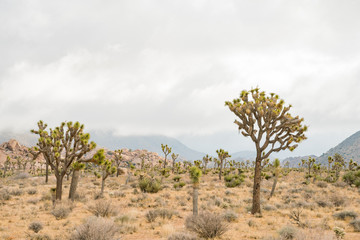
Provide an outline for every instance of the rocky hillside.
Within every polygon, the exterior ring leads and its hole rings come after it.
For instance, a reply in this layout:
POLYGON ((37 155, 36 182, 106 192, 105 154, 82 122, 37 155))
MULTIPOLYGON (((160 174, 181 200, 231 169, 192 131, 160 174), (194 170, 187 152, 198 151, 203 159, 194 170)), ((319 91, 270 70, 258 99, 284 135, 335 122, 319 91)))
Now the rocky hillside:
POLYGON ((12 161, 16 161, 14 159, 18 157, 25 158, 29 158, 30 156, 28 151, 28 147, 25 146, 20 144, 17 140, 12 139, 7 142, 2 143, 0 146, 0 167, 3 167, 3 163, 7 160, 6 159, 8 155, 12 160, 12 161))
POLYGON ((289 157, 282 160, 281 161, 282 166, 283 166, 287 163, 285 162, 289 162, 289 167, 298 167, 299 162, 301 165, 301 160, 303 159, 307 160, 309 157, 313 158, 317 158, 317 156, 313 155, 309 155, 307 156, 290 157, 289 157))
POLYGON ((91 139, 96 142, 98 146, 103 146, 111 150, 126 148, 135 150, 136 149, 146 149, 149 151, 158 153, 161 157, 163 154, 161 148, 161 144, 166 144, 172 148, 172 152, 179 154, 181 159, 186 160, 199 160, 203 158, 206 154, 191 149, 177 140, 177 139, 159 135, 147 136, 117 136, 109 132, 91 132, 91 139))
POLYGON ((337 153, 344 157, 345 161, 347 162, 351 159, 352 159, 357 162, 360 163, 360 131, 359 131, 347 138, 342 142, 319 157, 318 156, 317 161, 323 163, 323 164, 327 164, 327 162, 328 156, 332 156, 336 153, 337 153))

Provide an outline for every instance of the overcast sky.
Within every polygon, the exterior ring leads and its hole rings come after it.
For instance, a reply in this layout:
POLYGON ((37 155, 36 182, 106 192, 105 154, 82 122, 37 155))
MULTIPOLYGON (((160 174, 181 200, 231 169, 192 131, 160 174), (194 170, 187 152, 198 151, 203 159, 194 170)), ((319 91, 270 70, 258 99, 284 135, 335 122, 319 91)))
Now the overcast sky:
POLYGON ((212 153, 221 147, 232 152, 242 150, 253 150, 253 144, 238 133, 234 122, 235 116, 224 106, 224 102, 238 97, 241 90, 258 86, 267 92, 274 92, 293 106, 291 113, 305 118, 305 124, 309 125, 308 138, 294 153, 286 152, 283 156, 313 154, 321 154, 360 129, 360 0, 337 1, 327 0, 290 1, 188 0, 154 1, 148 0, 108 1, 94 0, 51 1, 45 0, 0 0, 0 130, 25 131, 35 127, 39 118, 53 126, 65 120, 81 121, 88 130, 112 130, 121 135, 159 134, 178 138, 190 147, 200 151, 212 153))

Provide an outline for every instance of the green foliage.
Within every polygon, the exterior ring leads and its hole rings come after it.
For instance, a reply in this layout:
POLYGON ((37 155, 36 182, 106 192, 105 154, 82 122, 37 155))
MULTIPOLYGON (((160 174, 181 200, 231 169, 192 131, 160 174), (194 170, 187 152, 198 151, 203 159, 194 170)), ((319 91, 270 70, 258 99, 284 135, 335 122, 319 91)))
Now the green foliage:
POLYGON ((194 166, 192 168, 191 166, 189 173, 190 173, 190 177, 192 181, 194 184, 198 184, 200 182, 200 178, 202 175, 202 171, 198 167, 194 166))
POLYGON ((360 187, 360 170, 358 171, 350 171, 343 175, 343 181, 349 184, 349 185, 353 185, 353 183, 356 187, 360 187))
POLYGON ((237 175, 231 174, 224 177, 225 182, 225 186, 231 188, 239 186, 243 181, 244 183, 244 176, 240 175, 237 175))
POLYGON ((177 182, 179 183, 174 183, 174 185, 173 185, 175 189, 183 188, 186 184, 184 183, 186 182, 177 182))
POLYGON ((139 186, 141 190, 142 191, 148 193, 156 193, 162 189, 161 182, 157 179, 148 177, 144 177, 139 180, 139 186))
POLYGON ((174 176, 173 179, 175 182, 179 182, 181 178, 181 176, 177 175, 178 176, 174 176))

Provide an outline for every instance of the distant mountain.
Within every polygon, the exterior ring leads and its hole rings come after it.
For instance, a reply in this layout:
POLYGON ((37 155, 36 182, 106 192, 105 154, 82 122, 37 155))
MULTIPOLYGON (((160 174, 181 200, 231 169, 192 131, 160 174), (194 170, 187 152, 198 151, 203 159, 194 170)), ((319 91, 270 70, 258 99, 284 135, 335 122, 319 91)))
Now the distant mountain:
POLYGON ((115 135, 110 132, 95 131, 90 133, 91 135, 91 139, 96 142, 98 146, 103 146, 111 150, 126 148, 135 150, 136 149, 145 149, 149 151, 158 153, 161 157, 163 154, 161 148, 161 144, 166 144, 170 147, 172 147, 172 152, 180 155, 181 159, 192 160, 199 160, 203 158, 206 154, 191 149, 176 139, 174 138, 159 135, 143 136, 119 136, 115 135))
POLYGON ((318 157, 314 155, 309 155, 307 156, 290 157, 289 157, 282 160, 281 159, 281 163, 282 167, 286 162, 289 162, 289 167, 298 167, 299 162, 301 165, 301 160, 303 159, 307 160, 309 157, 316 158, 318 157))
POLYGON ((351 159, 352 159, 357 162, 360 163, 360 131, 359 131, 347 138, 339 144, 325 153, 321 155, 321 156, 317 158, 317 161, 323 164, 327 164, 328 160, 328 156, 334 156, 335 153, 337 153, 344 157, 345 161, 347 162, 351 159))

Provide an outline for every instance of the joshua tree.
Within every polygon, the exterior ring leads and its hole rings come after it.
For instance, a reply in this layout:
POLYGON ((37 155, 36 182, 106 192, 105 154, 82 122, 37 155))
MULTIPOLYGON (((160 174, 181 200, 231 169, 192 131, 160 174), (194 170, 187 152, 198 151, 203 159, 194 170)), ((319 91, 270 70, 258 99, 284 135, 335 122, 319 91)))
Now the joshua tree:
POLYGON ((94 142, 89 142, 90 134, 83 132, 84 126, 77 122, 74 123, 70 122, 63 122, 60 126, 50 130, 49 132, 46 131, 47 125, 42 122, 44 121, 38 121, 38 130, 31 130, 32 133, 39 135, 37 146, 32 148, 31 152, 35 158, 42 153, 46 161, 54 172, 56 179, 56 199, 61 201, 62 193, 62 188, 63 178, 68 170, 74 162, 76 162, 81 159, 84 155, 96 147, 94 142))
POLYGON ((174 173, 175 167, 175 163, 179 155, 179 154, 172 153, 171 158, 172 156, 172 173, 174 173))
POLYGON ((307 167, 308 173, 307 172, 307 177, 305 178, 310 178, 311 176, 311 169, 312 169, 315 162, 315 158, 309 157, 308 160, 305 160, 304 163, 307 167))
POLYGON ((167 144, 165 145, 161 144, 162 152, 163 152, 165 157, 164 160, 164 167, 163 167, 165 170, 167 163, 167 157, 171 152, 172 148, 170 146, 169 148, 167 144))
POLYGON ((8 170, 11 163, 11 160, 9 156, 8 157, 7 155, 6 160, 4 163, 4 169, 3 176, 5 179, 7 171, 8 170))
POLYGON ((222 149, 218 149, 220 150, 216 150, 217 155, 218 153, 218 158, 220 162, 219 171, 219 180, 221 180, 222 173, 222 169, 224 164, 225 159, 231 157, 228 152, 222 149))
POLYGON ((100 166, 101 172, 101 174, 95 172, 95 175, 99 178, 101 177, 102 180, 101 189, 100 195, 102 196, 104 191, 105 183, 105 181, 108 177, 116 172, 116 166, 112 165, 114 164, 114 162, 109 160, 105 160, 100 166))
POLYGON ((359 165, 357 163, 352 160, 354 159, 350 159, 349 164, 348 162, 348 167, 349 171, 355 170, 353 169, 355 168, 359 165))
POLYGON ((193 215, 196 216, 198 215, 198 190, 199 186, 200 178, 202 174, 202 172, 198 167, 194 166, 190 168, 190 177, 192 181, 193 185, 193 215))
POLYGON ((330 174, 331 169, 331 165, 334 160, 333 159, 331 156, 328 156, 328 174, 330 174))
POLYGON ((123 158, 122 156, 123 150, 121 149, 122 150, 118 149, 120 150, 115 150, 114 153, 114 157, 115 163, 117 170, 116 176, 118 177, 119 176, 120 166, 122 162, 123 158))
POLYGON ((202 162, 203 160, 204 174, 206 174, 207 170, 207 164, 212 161, 212 157, 210 157, 207 153, 207 155, 203 157, 202 162))
POLYGON ((293 117, 289 112, 291 105, 285 106, 284 100, 279 99, 279 96, 273 93, 267 96, 265 92, 260 92, 258 88, 248 91, 242 91, 239 98, 233 100, 232 102, 228 101, 224 104, 240 119, 234 121, 238 128, 245 137, 250 137, 255 144, 256 150, 255 172, 253 190, 253 197, 252 214, 261 213, 260 202, 260 190, 262 163, 263 160, 268 158, 273 152, 277 152, 288 149, 292 151, 298 146, 298 143, 307 138, 304 133, 308 128, 302 125, 303 119, 297 116, 293 117))
POLYGON ((274 194, 278 179, 280 170, 280 163, 279 159, 276 158, 274 161, 273 165, 274 171, 274 178, 275 176, 271 192, 269 197, 268 200, 270 200, 270 199, 273 195, 274 194))
POLYGON ((334 157, 334 162, 333 169, 335 170, 335 174, 336 180, 339 179, 341 169, 345 166, 345 162, 343 157, 339 154, 337 153, 336 152, 334 156, 333 159, 334 157))

